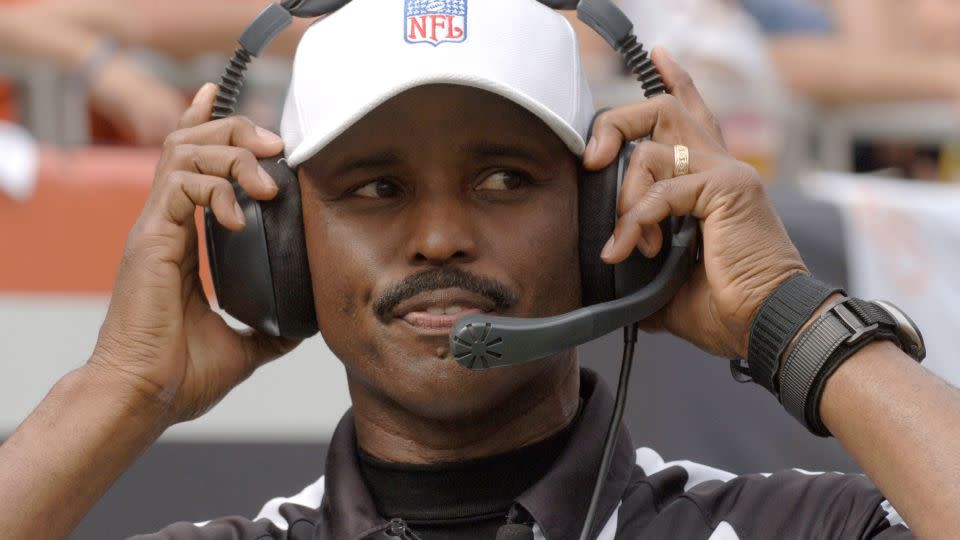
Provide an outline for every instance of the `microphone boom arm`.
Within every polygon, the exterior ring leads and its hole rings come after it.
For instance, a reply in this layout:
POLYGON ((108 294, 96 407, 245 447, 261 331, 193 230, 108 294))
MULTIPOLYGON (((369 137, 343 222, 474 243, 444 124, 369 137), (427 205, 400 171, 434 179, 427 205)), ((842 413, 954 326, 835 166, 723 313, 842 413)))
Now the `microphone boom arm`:
POLYGON ((477 370, 514 365, 546 357, 576 346, 652 315, 666 305, 689 276, 696 255, 698 224, 693 216, 685 216, 679 231, 672 236, 670 250, 663 267, 655 279, 638 291, 619 299, 585 307, 560 315, 542 318, 521 318, 475 314, 466 316, 458 320, 450 334, 451 351, 455 360, 468 369, 477 370))

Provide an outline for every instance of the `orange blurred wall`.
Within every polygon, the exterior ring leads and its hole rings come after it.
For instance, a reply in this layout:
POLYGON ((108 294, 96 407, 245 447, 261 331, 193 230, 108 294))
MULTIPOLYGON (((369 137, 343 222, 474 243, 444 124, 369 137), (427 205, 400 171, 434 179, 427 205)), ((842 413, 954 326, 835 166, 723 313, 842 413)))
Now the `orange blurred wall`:
POLYGON ((140 212, 148 194, 159 151, 155 149, 93 147, 74 150, 41 149, 37 189, 34 195, 26 202, 16 202, 0 195, 0 249, 4 253, 0 271, 0 293, 110 293, 127 234, 140 212))

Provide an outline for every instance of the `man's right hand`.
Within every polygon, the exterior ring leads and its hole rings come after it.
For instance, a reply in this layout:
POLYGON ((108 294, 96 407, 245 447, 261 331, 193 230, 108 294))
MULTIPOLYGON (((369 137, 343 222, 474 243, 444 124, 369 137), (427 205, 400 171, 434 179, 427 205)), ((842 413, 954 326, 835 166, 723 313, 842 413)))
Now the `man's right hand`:
POLYGON ((281 138, 238 116, 208 122, 217 86, 208 82, 200 91, 180 121, 179 129, 167 137, 146 205, 129 235, 110 304, 95 350, 85 368, 107 378, 134 397, 162 403, 163 421, 169 425, 199 417, 260 366, 292 349, 298 342, 232 329, 208 304, 198 273, 199 263, 195 214, 197 206, 210 207, 220 224, 231 230, 241 230, 245 224, 229 179, 235 179, 250 197, 265 201, 274 198, 278 188, 257 163, 257 158, 275 155, 283 149, 281 138))

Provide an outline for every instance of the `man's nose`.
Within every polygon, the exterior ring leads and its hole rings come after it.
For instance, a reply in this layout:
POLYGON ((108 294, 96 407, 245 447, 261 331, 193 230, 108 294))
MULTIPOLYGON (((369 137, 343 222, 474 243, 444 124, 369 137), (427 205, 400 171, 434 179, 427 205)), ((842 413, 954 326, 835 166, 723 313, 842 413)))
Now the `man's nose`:
POLYGON ((408 245, 408 260, 414 264, 431 264, 464 263, 472 261, 476 258, 476 227, 467 204, 459 200, 457 196, 450 194, 421 200, 415 204, 410 213, 408 245))

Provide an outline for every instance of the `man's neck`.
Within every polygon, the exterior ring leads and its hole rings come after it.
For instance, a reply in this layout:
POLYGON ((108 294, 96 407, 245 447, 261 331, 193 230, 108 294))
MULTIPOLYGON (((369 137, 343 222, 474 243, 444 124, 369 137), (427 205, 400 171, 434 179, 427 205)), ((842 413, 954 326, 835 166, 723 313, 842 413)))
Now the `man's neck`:
POLYGON ((570 424, 577 412, 579 404, 579 369, 575 351, 570 351, 549 360, 551 368, 489 412, 466 419, 441 421, 421 417, 391 401, 365 391, 356 381, 350 380, 350 386, 358 444, 367 454, 387 462, 416 464, 461 462, 500 454, 538 442, 558 432, 570 424))

